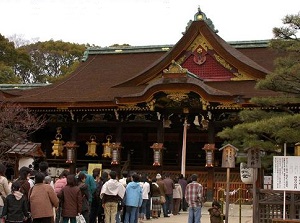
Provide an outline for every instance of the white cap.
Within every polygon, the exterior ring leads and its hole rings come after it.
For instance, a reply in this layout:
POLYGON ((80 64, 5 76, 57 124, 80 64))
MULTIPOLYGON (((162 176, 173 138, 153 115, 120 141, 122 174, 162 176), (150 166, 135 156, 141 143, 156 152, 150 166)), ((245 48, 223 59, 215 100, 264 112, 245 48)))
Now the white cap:
POLYGON ((156 179, 161 179, 161 175, 159 173, 156 175, 156 179))

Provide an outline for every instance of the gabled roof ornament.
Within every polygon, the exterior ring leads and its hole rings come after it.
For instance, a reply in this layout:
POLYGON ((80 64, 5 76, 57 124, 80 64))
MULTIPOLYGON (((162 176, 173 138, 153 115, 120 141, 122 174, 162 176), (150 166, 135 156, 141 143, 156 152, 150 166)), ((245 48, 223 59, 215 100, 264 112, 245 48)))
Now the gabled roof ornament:
POLYGON ((201 11, 200 6, 198 7, 198 11, 194 16, 194 21, 205 21, 208 26, 216 33, 218 33, 218 30, 216 30, 212 21, 209 17, 208 19, 205 13, 201 11))
POLYGON ((164 68, 163 73, 181 73, 185 74, 189 71, 185 68, 183 68, 174 60, 172 60, 172 62, 169 67, 169 69, 165 69, 164 68))
POLYGON ((198 11, 194 16, 194 21, 196 21, 205 20, 203 21, 207 20, 206 14, 205 13, 201 11, 200 6, 198 6, 198 11))

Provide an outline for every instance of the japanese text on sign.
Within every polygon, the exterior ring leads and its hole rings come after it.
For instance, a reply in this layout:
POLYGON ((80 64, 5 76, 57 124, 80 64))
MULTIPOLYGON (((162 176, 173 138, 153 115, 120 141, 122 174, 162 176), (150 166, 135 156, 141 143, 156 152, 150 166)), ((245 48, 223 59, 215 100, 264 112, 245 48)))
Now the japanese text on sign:
POLYGON ((298 156, 274 156, 273 159, 273 189, 276 190, 300 191, 300 157, 298 156))

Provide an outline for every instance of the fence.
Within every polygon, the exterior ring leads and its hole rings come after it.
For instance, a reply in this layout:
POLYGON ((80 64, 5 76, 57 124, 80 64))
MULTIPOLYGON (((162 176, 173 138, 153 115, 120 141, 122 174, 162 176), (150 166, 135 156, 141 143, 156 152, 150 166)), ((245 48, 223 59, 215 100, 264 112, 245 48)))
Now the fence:
MULTIPOLYGON (((231 173, 230 178, 230 192, 229 190, 230 196, 229 195, 230 201, 230 203, 238 203, 240 200, 242 204, 252 202, 252 194, 248 191, 247 186, 247 185, 241 182, 239 173, 231 173)), ((221 172, 215 172, 214 175, 214 196, 213 194, 214 199, 222 201, 225 201, 226 191, 226 171, 225 173, 221 172)), ((204 189, 203 194, 204 192, 204 197, 206 197, 207 191, 208 177, 207 172, 199 172, 201 171, 197 172, 201 183, 204 189)), ((167 174, 172 178, 178 177, 179 174, 178 171, 164 171, 163 174, 167 174)), ((156 176, 156 171, 147 171, 147 173, 151 178, 156 176)), ((193 172, 188 172, 187 170, 186 177, 188 178, 193 172)), ((146 172, 144 171, 136 171, 139 173, 146 172)))
MULTIPOLYGON (((274 219, 283 219, 283 215, 284 207, 283 209, 284 192, 282 191, 266 190, 263 189, 259 191, 258 198, 259 196, 258 204, 258 208, 259 222, 262 223, 271 223, 273 218, 274 219)), ((285 218, 291 220, 300 219, 300 192, 286 192, 285 200, 286 198, 285 218)))

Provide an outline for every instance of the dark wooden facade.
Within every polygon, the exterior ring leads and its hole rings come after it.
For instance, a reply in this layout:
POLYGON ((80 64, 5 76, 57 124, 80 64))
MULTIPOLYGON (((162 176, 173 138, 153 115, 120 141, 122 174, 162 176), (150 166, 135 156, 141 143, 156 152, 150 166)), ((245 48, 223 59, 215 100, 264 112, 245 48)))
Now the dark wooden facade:
POLYGON ((273 92, 254 89, 257 80, 264 78, 273 68, 273 61, 278 55, 267 47, 269 41, 255 41, 227 43, 203 20, 192 22, 176 45, 170 46, 123 47, 101 48, 91 48, 86 51, 83 61, 76 71, 64 80, 48 86, 24 91, 16 90, 2 90, 0 96, 0 100, 16 102, 41 114, 46 114, 49 119, 47 126, 35 134, 31 140, 42 144, 42 148, 45 153, 50 164, 57 167, 68 167, 65 152, 63 157, 55 157, 51 155, 53 142, 59 126, 62 130, 61 134, 64 141, 75 141, 79 146, 76 150, 76 161, 72 166, 86 165, 88 163, 102 163, 104 168, 120 170, 125 166, 127 170, 158 172, 176 171, 180 174, 183 140, 183 124, 186 119, 189 126, 187 132, 186 175, 195 172, 207 173, 206 181, 208 198, 216 197, 215 178, 215 172, 221 171, 221 151, 216 150, 214 167, 210 168, 205 167, 206 160, 203 148, 205 144, 215 144, 215 148, 222 148, 223 141, 215 135, 225 127, 232 126, 239 122, 237 114, 241 109, 250 109, 254 106, 248 102, 252 96, 274 95, 273 92), (121 142, 121 165, 111 166, 111 159, 101 157, 103 146, 108 135, 112 135, 112 142, 121 142), (153 166, 153 151, 150 147, 156 142, 164 145, 163 153, 162 166, 153 166), (86 142, 90 139, 91 135, 95 136, 98 143, 97 151, 98 157, 92 157, 86 156, 87 148, 86 142), (200 124, 194 122, 197 116, 200 124))

